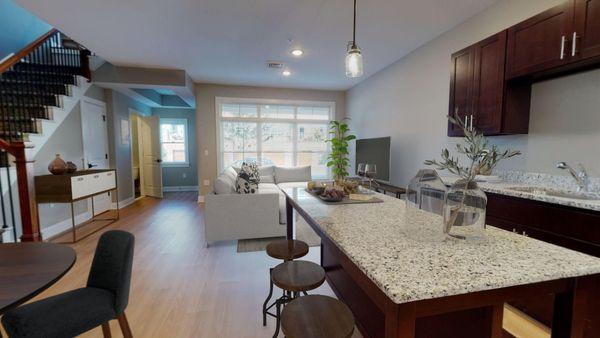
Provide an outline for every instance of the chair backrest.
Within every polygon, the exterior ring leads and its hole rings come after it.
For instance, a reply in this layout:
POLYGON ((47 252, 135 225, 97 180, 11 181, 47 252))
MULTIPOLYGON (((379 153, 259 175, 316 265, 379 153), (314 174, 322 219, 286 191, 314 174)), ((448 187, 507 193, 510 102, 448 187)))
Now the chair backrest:
POLYGON ((106 231, 101 237, 100 236, 88 278, 87 286, 108 290, 114 293, 115 297, 115 310, 117 314, 122 314, 128 304, 134 247, 134 236, 129 232, 117 230, 106 231))

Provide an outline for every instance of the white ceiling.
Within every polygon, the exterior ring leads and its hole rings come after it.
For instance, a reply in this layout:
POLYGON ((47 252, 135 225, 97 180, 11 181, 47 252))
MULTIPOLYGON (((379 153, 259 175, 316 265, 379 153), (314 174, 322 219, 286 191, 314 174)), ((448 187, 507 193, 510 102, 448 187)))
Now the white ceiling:
POLYGON ((323 89, 346 89, 382 69, 416 48, 489 6, 497 0, 358 0, 357 42, 363 50, 365 65, 365 75, 356 81, 345 78, 344 67, 345 48, 352 35, 352 0, 54 0, 50 2, 35 0, 15 0, 20 4, 115 65, 185 69, 196 82, 323 89), (281 60, 292 70, 292 76, 284 79, 277 70, 266 69, 266 60, 281 60), (290 39, 305 51, 304 57, 295 58, 290 55, 290 39))

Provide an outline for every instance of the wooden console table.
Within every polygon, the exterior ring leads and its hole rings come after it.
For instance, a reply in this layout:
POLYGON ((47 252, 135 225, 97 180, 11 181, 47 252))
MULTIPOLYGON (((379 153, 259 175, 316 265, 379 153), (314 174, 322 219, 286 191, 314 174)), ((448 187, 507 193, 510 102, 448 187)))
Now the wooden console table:
POLYGON ((100 169, 96 170, 84 170, 62 175, 44 175, 35 177, 36 204, 57 203, 66 203, 70 204, 72 226, 71 230, 72 234, 73 243, 81 239, 85 238, 119 219, 118 191, 117 184, 116 171, 112 169, 100 169), (117 196, 116 201, 116 215, 112 218, 96 218, 95 214, 93 197, 113 190, 117 196), (80 224, 76 224, 74 208, 74 202, 80 201, 91 198, 92 218, 80 224), (112 221, 78 239, 76 233, 76 228, 97 221, 112 221))

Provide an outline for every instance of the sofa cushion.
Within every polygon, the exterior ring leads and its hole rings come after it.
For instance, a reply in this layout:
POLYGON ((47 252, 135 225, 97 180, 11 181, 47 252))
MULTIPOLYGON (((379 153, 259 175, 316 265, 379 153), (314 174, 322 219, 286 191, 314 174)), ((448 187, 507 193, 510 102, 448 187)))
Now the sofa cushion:
POLYGON ((259 194, 278 194, 279 196, 278 200, 279 212, 279 220, 280 224, 286 224, 286 200, 285 195, 277 185, 273 183, 260 183, 258 191, 259 194))
POLYGON ((265 183, 275 183, 274 176, 274 166, 261 166, 263 167, 259 167, 260 181, 260 182, 265 183))
POLYGON ((277 165, 274 169, 275 173, 275 181, 278 185, 280 183, 291 182, 306 182, 311 180, 311 166, 297 167, 278 167, 277 165))
POLYGON ((213 191, 217 194, 231 194, 236 192, 236 186, 237 174, 233 168, 229 167, 220 174, 215 181, 213 191))

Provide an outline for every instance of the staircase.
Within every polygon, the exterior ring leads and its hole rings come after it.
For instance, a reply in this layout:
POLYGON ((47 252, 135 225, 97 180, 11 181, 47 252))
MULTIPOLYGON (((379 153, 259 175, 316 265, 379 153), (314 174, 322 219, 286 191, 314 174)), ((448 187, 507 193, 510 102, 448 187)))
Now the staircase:
MULTIPOLYGON (((38 220, 33 188, 32 165, 27 161, 26 152, 30 138, 43 133, 43 121, 53 120, 54 112, 65 104, 65 97, 71 96, 80 76, 90 79, 89 62, 89 51, 58 31, 53 29, 19 52, 13 55, 0 64, 0 175, 6 170, 6 175, 10 175, 10 168, 14 163, 18 186, 20 217, 23 233, 21 240, 26 241, 40 240, 38 220), (9 156, 15 160, 9 160, 9 156)), ((10 229, 5 215, 14 215, 15 210, 13 204, 7 205, 4 200, 12 201, 12 190, 8 189, 11 196, 5 197, 3 193, 0 203, 2 214, 0 229, 10 229)), ((16 239, 14 216, 12 230, 16 239)), ((0 192, 6 190, 0 186, 0 192)), ((11 183, 9 178, 8 182, 9 188, 11 183)))

